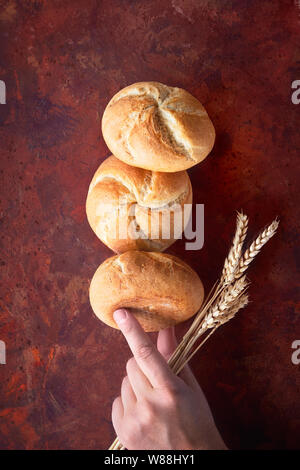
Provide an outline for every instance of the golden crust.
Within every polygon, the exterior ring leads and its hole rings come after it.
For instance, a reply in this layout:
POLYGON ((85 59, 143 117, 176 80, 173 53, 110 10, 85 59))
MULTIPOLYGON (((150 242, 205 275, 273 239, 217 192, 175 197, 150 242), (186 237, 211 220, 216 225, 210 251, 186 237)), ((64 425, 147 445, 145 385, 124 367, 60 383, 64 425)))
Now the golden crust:
POLYGON ((145 331, 156 331, 181 322, 191 317, 199 310, 204 298, 204 291, 202 283, 196 272, 180 259, 171 255, 154 252, 131 251, 109 258, 98 267, 91 281, 89 294, 92 308, 97 317, 111 327, 118 328, 113 318, 113 312, 119 308, 130 308, 143 327, 145 331))
POLYGON ((130 165, 154 171, 165 172, 173 172, 185 170, 195 165, 203 160, 213 148, 215 137, 214 127, 205 109, 199 101, 185 90, 164 85, 158 82, 140 82, 131 85, 119 91, 109 102, 104 112, 102 120, 102 133, 107 145, 112 153, 119 159, 130 165))
POLYGON ((90 184, 86 204, 87 218, 92 229, 101 240, 116 253, 121 253, 128 250, 163 251, 175 241, 182 233, 185 221, 181 218, 177 219, 175 215, 177 211, 181 211, 185 204, 192 204, 192 189, 189 177, 186 171, 171 173, 152 172, 128 165, 111 155, 98 168, 90 184), (170 235, 161 233, 163 220, 167 220, 167 225, 170 229, 170 235), (127 233, 120 235, 120 226, 125 227, 127 233), (133 238, 135 233, 139 230, 139 237, 133 238), (167 216, 171 218, 169 223, 167 216))

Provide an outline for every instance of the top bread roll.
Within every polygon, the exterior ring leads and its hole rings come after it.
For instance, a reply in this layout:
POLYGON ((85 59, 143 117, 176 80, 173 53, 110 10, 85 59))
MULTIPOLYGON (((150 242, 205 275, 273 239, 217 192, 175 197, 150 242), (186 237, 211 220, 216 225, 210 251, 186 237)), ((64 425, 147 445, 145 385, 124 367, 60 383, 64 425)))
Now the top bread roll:
POLYGON ((106 143, 112 153, 121 160, 130 165, 154 171, 165 172, 176 172, 190 168, 205 159, 213 147, 215 139, 215 132, 214 127, 205 109, 199 101, 184 89, 167 86, 158 82, 140 82, 131 85, 119 91, 109 102, 104 112, 102 120, 102 132, 106 143))

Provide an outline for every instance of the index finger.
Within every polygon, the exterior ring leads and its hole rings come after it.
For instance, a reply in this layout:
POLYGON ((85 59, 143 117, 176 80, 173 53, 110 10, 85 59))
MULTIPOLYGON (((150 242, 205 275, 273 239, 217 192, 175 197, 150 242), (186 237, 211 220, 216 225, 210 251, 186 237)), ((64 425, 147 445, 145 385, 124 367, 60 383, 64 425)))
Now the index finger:
POLYGON ((174 375, 166 362, 162 356, 158 351, 139 323, 134 316, 124 309, 119 309, 114 312, 114 319, 122 332, 140 368, 150 382, 153 387, 160 388, 169 384, 174 381, 174 375))

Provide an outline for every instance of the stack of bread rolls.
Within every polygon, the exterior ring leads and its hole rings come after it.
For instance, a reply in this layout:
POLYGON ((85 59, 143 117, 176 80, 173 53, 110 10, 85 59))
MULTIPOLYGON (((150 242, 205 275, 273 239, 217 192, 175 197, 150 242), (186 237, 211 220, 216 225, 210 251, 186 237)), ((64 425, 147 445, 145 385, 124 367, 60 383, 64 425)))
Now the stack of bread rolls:
POLYGON ((181 234, 187 224, 192 202, 192 186, 186 170, 202 161, 209 153, 214 145, 215 135, 214 127, 206 111, 200 102, 185 90, 167 86, 157 82, 140 82, 122 89, 108 103, 102 118, 102 131, 105 142, 112 153, 98 168, 90 184, 86 204, 87 217, 91 227, 101 241, 117 254, 100 265, 93 277, 90 287, 90 301, 94 312, 103 322, 117 329, 112 313, 118 308, 129 308, 146 331, 157 331, 188 319, 198 311, 203 301, 204 293, 202 282, 196 273, 185 263, 176 257, 163 253, 181 234), (184 215, 183 207, 187 208, 184 215))

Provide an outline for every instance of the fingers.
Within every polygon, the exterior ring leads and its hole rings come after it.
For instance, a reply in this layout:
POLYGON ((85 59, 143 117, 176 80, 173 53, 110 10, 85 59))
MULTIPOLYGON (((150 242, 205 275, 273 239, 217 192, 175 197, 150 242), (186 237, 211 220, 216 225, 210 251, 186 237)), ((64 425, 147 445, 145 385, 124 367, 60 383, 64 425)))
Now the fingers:
POLYGON ((196 390, 198 390, 200 386, 199 385, 192 371, 188 365, 186 365, 179 374, 179 377, 189 386, 193 389, 196 390))
POLYGON ((136 396, 132 387, 128 376, 125 376, 122 382, 121 389, 121 396, 123 407, 125 410, 135 405, 136 401, 136 396))
POLYGON ((177 345, 177 343, 175 335, 175 331, 174 327, 170 327, 159 331, 157 339, 157 348, 158 350, 165 359, 167 361, 171 356, 175 349, 177 345))
POLYGON ((124 410, 121 398, 119 395, 114 401, 112 407, 112 423, 117 435, 119 434, 120 425, 122 421, 124 414, 124 410))
POLYGON ((136 397, 138 401, 140 397, 144 397, 149 391, 154 390, 151 384, 139 367, 134 356, 127 362, 126 369, 129 381, 136 397))
POLYGON ((125 338, 135 358, 138 365, 153 387, 158 388, 163 387, 174 382, 174 376, 166 362, 158 351, 133 315, 123 308, 114 312, 114 318, 125 338))

